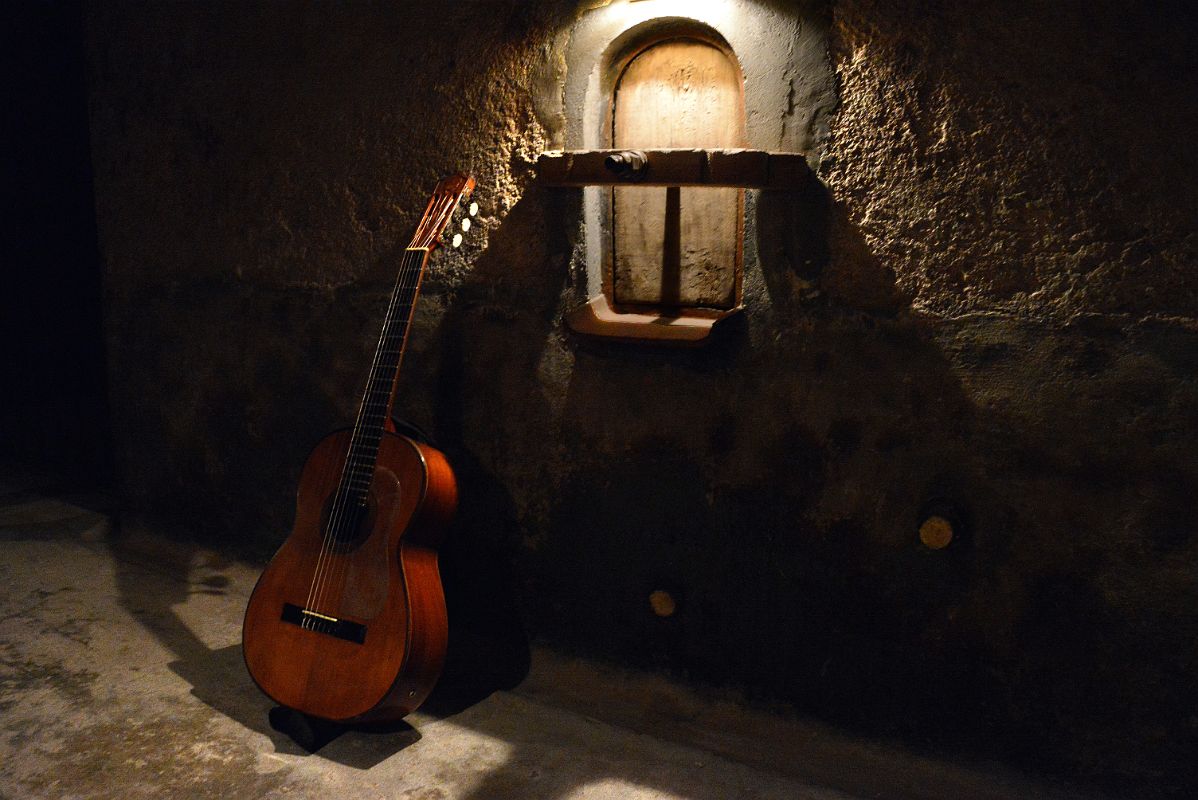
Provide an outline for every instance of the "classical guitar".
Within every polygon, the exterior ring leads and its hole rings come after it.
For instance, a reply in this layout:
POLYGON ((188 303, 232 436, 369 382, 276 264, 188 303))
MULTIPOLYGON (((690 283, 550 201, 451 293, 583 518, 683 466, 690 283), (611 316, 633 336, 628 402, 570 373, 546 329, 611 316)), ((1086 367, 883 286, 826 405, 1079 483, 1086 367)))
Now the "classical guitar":
POLYGON ((456 507, 457 489, 453 471, 440 451, 393 432, 389 420, 399 368, 426 263, 465 197, 474 189, 474 178, 457 175, 439 182, 401 263, 354 428, 332 433, 315 446, 300 475, 294 529, 265 569, 250 598, 243 626, 244 658, 252 678, 267 695, 281 705, 323 719, 345 722, 385 721, 400 718, 422 704, 440 675, 447 641, 447 617, 436 548, 456 507))

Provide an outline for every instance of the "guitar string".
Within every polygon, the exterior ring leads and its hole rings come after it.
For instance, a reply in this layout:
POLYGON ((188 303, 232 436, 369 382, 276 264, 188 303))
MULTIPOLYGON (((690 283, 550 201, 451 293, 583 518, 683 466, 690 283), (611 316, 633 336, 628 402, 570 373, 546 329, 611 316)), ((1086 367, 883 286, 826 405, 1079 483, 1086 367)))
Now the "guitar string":
POLYGON ((350 447, 342 466, 341 474, 330 511, 327 526, 323 533, 321 546, 313 576, 306 608, 319 612, 321 608, 325 608, 322 595, 327 581, 328 571, 340 529, 347 519, 351 498, 350 482, 347 478, 353 470, 354 442, 360 438, 364 420, 369 408, 372 385, 377 379, 376 375, 394 312, 409 265, 411 254, 405 250, 395 288, 392 293, 384 320, 383 330, 376 349, 367 383, 367 388, 360 405, 351 436, 350 447))
MULTIPOLYGON (((330 555, 321 583, 321 590, 335 590, 339 577, 337 566, 339 559, 331 554, 339 543, 347 542, 353 537, 349 528, 361 522, 360 516, 369 493, 371 478, 369 466, 371 460, 376 459, 381 441, 372 443, 375 429, 385 424, 385 411, 380 420, 379 396, 389 364, 398 312, 407 304, 404 299, 409 286, 408 277, 416 260, 415 254, 407 253, 394 293, 396 299, 389 309, 376 357, 371 370, 358 421, 354 429, 345 459, 344 476, 338 495, 342 510, 328 532, 330 555)), ((319 591, 317 599, 318 604, 324 605, 326 591, 319 591)))
MULTIPOLYGON (((384 318, 383 331, 376 348, 367 382, 367 387, 357 413, 351 435, 350 445, 345 457, 324 530, 322 532, 321 545, 305 605, 308 610, 317 611, 325 607, 320 596, 323 592, 328 565, 333 556, 332 552, 338 532, 346 517, 346 508, 350 491, 350 483, 347 479, 352 470, 354 443, 359 437, 381 351, 386 340, 391 317, 399 293, 397 288, 392 291, 384 318)), ((306 627, 310 628, 316 624, 311 616, 306 616, 303 620, 306 627)), ((401 267, 397 282, 402 280, 404 262, 401 258, 401 267)), ((405 250, 404 258, 409 257, 405 250)))
MULTIPOLYGON (((351 470, 365 468, 367 474, 358 477, 363 485, 357 491, 368 497, 382 444, 386 421, 392 402, 399 371, 429 251, 432 244, 428 237, 436 238, 445 228, 457 202, 454 196, 441 199, 435 212, 426 211, 426 220, 413 239, 418 248, 410 249, 411 263, 405 265, 397 282, 396 297, 404 296, 402 314, 389 313, 382 340, 390 345, 383 351, 395 356, 394 363, 384 361, 372 368, 371 378, 362 406, 378 419, 366 429, 372 438, 378 437, 371 452, 365 452, 366 464, 351 464, 351 470), (390 380, 384 381, 374 374, 376 366, 382 366, 390 375, 390 380)), ((349 567, 349 559, 334 559, 332 574, 327 587, 339 599, 344 590, 344 580, 349 567)), ((436 205, 430 200, 429 210, 436 205)))
POLYGON ((410 253, 405 250, 401 263, 396 287, 392 292, 379 341, 374 355, 365 393, 361 402, 351 435, 350 448, 346 455, 326 527, 323 533, 321 547, 309 592, 307 608, 319 612, 324 606, 322 597, 327 579, 328 568, 333 556, 337 536, 346 520, 350 504, 350 488, 347 479, 353 468, 354 442, 360 438, 364 419, 370 405, 370 394, 393 315, 409 265, 410 253))
MULTIPOLYGON (((405 312, 393 320, 393 329, 388 334, 391 341, 390 351, 394 356, 394 363, 386 364, 391 380, 379 381, 372 398, 372 416, 376 419, 371 427, 370 435, 375 441, 373 452, 366 450, 363 454, 366 460, 364 465, 355 464, 355 468, 365 468, 365 474, 361 476, 362 491, 368 498, 374 477, 377 472, 378 458, 382 451, 386 421, 390 408, 408 329, 411 321, 411 313, 414 309, 425 258, 424 252, 415 256, 414 267, 417 273, 412 283, 405 284, 405 293, 410 290, 411 294, 406 303, 405 312)), ((338 601, 345 591, 347 574, 351 561, 345 557, 337 560, 330 585, 338 601)), ((406 491, 410 487, 400 486, 400 493, 406 491)))
MULTIPOLYGON (((347 560, 334 556, 339 536, 350 533, 343 530, 365 507, 377 462, 388 409, 392 402, 395 385, 427 257, 427 248, 409 247, 405 252, 393 292, 348 450, 310 589, 308 609, 327 608, 328 593, 341 594, 337 590, 348 569, 347 560), (387 372, 391 372, 391 381, 382 381, 387 372), (371 446, 370 439, 378 439, 371 446), (395 312, 402 308, 402 315, 395 312)), ((413 240, 413 244, 419 246, 427 236, 429 223, 435 220, 438 235, 443 231, 457 201, 454 197, 444 198, 439 204, 435 196, 429 203, 425 216, 413 240)))
MULTIPOLYGON (((424 219, 413 240, 415 248, 409 247, 404 257, 369 378, 343 471, 337 519, 329 528, 327 552, 317 586, 316 604, 327 609, 328 593, 339 594, 349 561, 334 556, 338 535, 349 533, 341 529, 355 522, 354 512, 360 513, 365 504, 358 502, 358 494, 363 501, 368 497, 396 378, 425 260, 427 248, 422 249, 430 221, 437 221, 439 230, 443 224, 447 201, 443 199, 441 208, 431 199, 424 219), (377 438, 372 452, 367 448, 372 438, 377 438), (386 372, 391 372, 391 380, 383 381, 386 372), (400 356, 391 364, 389 356, 400 356), (397 307, 403 310, 402 314, 396 313, 397 307)), ((454 201, 448 198, 449 208, 454 201)))
MULTIPOLYGON (((395 307, 405 287, 410 287, 408 281, 414 261, 410 246, 405 252, 384 320, 383 331, 376 349, 367 385, 351 437, 350 448, 347 452, 329 520, 324 536, 310 592, 310 608, 326 608, 324 597, 328 576, 329 564, 333 561, 338 535, 350 517, 346 515, 352 511, 352 495, 357 491, 369 491, 369 481, 363 489, 356 489, 354 480, 347 480, 358 466, 355 462, 355 443, 361 440, 367 413, 374 413, 374 386, 378 380, 377 372, 381 364, 380 355, 387 349, 383 346, 388 339, 395 315, 395 307)), ((413 244, 418 243, 435 201, 435 196, 429 202, 421 223, 413 240, 413 244)))

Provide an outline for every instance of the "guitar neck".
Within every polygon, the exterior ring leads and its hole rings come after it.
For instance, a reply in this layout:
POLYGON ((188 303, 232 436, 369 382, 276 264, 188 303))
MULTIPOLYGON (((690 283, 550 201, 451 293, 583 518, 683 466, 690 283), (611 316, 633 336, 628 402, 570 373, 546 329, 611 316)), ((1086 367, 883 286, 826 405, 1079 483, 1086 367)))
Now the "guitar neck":
POLYGON ((342 491, 353 495, 358 499, 364 498, 373 476, 379 446, 393 402, 399 371, 429 251, 428 247, 410 247, 405 250, 375 353, 365 391, 358 411, 342 481, 342 491))

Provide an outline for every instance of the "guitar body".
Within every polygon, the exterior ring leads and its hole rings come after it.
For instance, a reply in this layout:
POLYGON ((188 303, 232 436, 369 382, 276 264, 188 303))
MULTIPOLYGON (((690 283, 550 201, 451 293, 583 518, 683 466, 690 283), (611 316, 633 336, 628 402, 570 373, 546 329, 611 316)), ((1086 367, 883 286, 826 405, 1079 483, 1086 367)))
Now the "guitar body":
POLYGON ((457 505, 457 488, 452 470, 440 451, 389 431, 382 435, 363 511, 349 534, 331 545, 325 535, 350 447, 351 431, 335 432, 316 445, 300 476, 294 530, 270 562, 253 591, 243 623, 244 660, 255 682, 275 702, 313 716, 343 722, 396 720, 418 707, 431 691, 442 669, 447 639, 447 619, 436 548, 457 505))

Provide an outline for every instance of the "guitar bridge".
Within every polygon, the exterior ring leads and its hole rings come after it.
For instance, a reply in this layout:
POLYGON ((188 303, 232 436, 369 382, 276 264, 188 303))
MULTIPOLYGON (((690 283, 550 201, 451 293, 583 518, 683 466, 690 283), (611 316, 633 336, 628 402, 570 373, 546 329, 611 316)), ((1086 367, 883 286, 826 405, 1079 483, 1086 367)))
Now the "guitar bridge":
POLYGON ((366 626, 347 620, 341 619, 294 605, 290 603, 285 603, 281 615, 282 621, 294 624, 305 629, 314 631, 359 644, 364 643, 366 634, 366 626))

